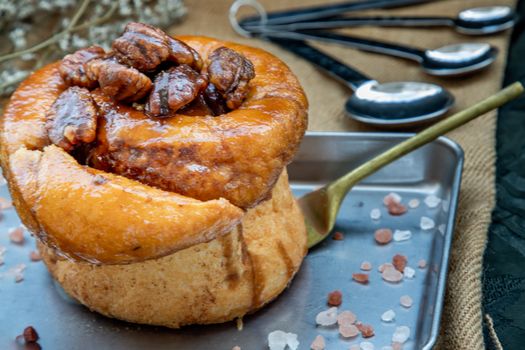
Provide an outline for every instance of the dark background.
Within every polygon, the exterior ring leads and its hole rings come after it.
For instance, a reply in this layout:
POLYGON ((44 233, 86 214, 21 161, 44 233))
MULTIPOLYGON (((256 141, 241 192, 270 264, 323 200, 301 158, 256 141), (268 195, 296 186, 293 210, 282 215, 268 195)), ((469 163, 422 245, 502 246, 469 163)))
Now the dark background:
MULTIPOLYGON (((525 349, 525 96, 521 97, 499 110, 497 129, 497 172, 496 177, 497 203, 493 215, 493 220, 489 233, 489 238, 484 260, 483 283, 483 310, 493 318, 495 329, 505 350, 525 349)), ((525 0, 520 0, 518 6, 519 20, 513 32, 506 71, 504 85, 520 80, 525 83, 525 0)), ((485 331, 487 349, 496 349, 485 331)))

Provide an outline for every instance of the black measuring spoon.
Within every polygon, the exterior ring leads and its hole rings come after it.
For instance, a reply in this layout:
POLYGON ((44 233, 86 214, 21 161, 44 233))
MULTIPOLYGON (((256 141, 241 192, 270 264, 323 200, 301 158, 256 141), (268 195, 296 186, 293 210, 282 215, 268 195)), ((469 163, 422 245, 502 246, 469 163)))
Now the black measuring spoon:
POLYGON ((446 113, 452 106, 455 98, 445 89, 439 85, 422 82, 395 82, 379 83, 353 68, 309 45, 302 41, 281 39, 272 39, 273 42, 314 64, 353 90, 354 92, 345 105, 345 109, 348 116, 363 123, 379 126, 394 127, 408 127, 430 122, 446 113))

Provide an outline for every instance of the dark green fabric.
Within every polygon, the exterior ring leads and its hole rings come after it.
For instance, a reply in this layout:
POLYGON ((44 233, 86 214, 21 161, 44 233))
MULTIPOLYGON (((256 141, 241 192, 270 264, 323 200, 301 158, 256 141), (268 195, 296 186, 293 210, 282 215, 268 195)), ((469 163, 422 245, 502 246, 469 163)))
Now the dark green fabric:
MULTIPOLYGON (((496 182, 497 198, 484 259, 483 282, 483 310, 493 318, 496 332, 505 350, 525 350, 525 95, 499 110, 497 128, 497 163, 496 182)), ((525 81, 525 4, 525 0, 521 0, 517 6, 521 18, 513 31, 504 85, 511 83, 517 80, 525 81)), ((485 332, 487 348, 494 350, 494 346, 485 332)))

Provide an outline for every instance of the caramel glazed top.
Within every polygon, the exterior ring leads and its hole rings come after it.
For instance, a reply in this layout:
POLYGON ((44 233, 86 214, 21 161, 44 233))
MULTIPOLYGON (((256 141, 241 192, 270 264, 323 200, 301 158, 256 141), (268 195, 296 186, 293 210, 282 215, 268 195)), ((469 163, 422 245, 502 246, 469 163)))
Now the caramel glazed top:
MULTIPOLYGON (((158 29, 142 23, 130 23, 108 52, 97 46, 85 48, 39 70, 24 81, 13 95, 3 117, 1 139, 1 162, 13 194, 23 194, 15 204, 29 228, 42 233, 39 237, 67 251, 67 243, 53 242, 52 227, 45 227, 39 215, 45 195, 39 190, 51 176, 69 176, 50 169, 61 166, 82 178, 81 172, 97 178, 103 187, 110 178, 122 186, 139 187, 135 192, 148 191, 164 197, 173 196, 184 203, 216 203, 230 221, 228 226, 225 222, 223 232, 239 221, 243 210, 252 207, 268 197, 276 180, 296 151, 307 124, 307 101, 300 84, 284 63, 263 50, 202 37, 188 36, 173 38, 158 29), (37 185, 35 191, 24 196, 34 179, 37 185)), ((60 186, 83 187, 70 176, 60 186)), ((213 231, 209 226, 222 226, 211 219, 206 228, 208 233, 213 231)), ((161 253, 149 253, 158 256, 174 250, 173 244, 161 253)), ((190 245, 192 239, 188 239, 176 249, 190 245)))

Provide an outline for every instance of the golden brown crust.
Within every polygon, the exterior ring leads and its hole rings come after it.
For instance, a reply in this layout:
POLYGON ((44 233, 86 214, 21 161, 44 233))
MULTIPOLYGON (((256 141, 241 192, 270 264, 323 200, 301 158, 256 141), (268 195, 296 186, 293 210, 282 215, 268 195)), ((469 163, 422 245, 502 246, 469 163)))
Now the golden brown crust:
POLYGON ((173 252, 201 242, 207 242, 228 232, 240 221, 244 212, 223 199, 202 202, 173 193, 162 191, 120 176, 81 166, 72 157, 56 146, 48 146, 42 151, 18 150, 9 158, 15 186, 20 189, 23 200, 31 209, 41 229, 35 233, 51 247, 57 248, 68 256, 93 262, 109 264, 134 262, 167 255, 173 252))
POLYGON ((126 265, 99 266, 60 259, 44 246, 39 245, 44 261, 55 278, 63 286, 67 293, 91 309, 108 316, 128 321, 176 328, 189 324, 202 324, 224 322, 254 311, 274 299, 288 284, 297 271, 306 252, 306 235, 303 218, 289 189, 286 173, 282 174, 272 193, 272 198, 247 211, 240 226, 220 238, 185 249, 163 258, 126 265))

